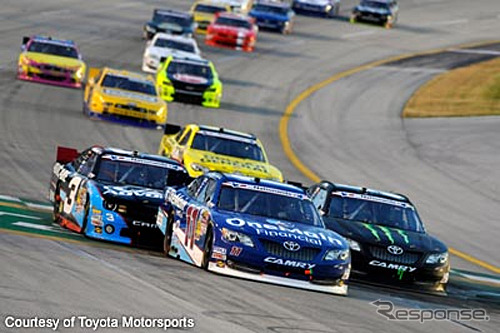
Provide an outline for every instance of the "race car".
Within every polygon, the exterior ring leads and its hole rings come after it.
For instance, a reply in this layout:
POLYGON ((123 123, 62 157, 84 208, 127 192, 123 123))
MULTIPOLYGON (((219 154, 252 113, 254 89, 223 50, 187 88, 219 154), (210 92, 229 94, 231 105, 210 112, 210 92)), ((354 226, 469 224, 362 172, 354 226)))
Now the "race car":
POLYGON ((78 49, 76 44, 72 41, 68 40, 60 40, 49 37, 35 36, 31 37, 23 37, 21 52, 18 63, 17 75, 18 79, 75 88, 80 88, 86 71, 86 66, 78 49))
POLYGON ((309 188, 308 192, 312 200, 322 215, 327 227, 345 237, 350 245, 352 260, 352 273, 353 277, 399 286, 405 286, 440 291, 444 291, 448 281, 450 268, 448 256, 448 249, 444 243, 427 233, 415 207, 407 197, 403 195, 360 187, 344 185, 323 181, 309 188))
POLYGON ((222 98, 223 86, 219 78, 214 65, 211 61, 201 59, 181 58, 171 56, 165 59, 161 59, 161 63, 156 75, 156 83, 159 88, 161 98, 168 102, 176 101, 200 104, 205 107, 217 108, 220 107, 220 102, 222 98))
POLYGON ((222 12, 217 14, 207 29, 207 34, 205 40, 206 45, 221 47, 225 47, 249 52, 253 51, 257 39, 258 27, 255 19, 246 15, 222 12))
POLYGON ((166 123, 167 119, 167 104, 159 97, 157 89, 152 78, 141 74, 120 70, 111 69, 106 67, 101 69, 93 68, 89 70, 88 80, 84 92, 83 109, 83 113, 94 119, 104 119, 134 125, 146 127, 159 128, 163 127, 166 123))
POLYGON ((164 135, 161 140, 158 153, 183 163, 191 177, 197 177, 211 170, 240 174, 279 181, 283 181, 282 173, 277 168, 270 164, 262 143, 254 135, 222 128, 192 124, 187 125, 183 128, 177 125, 167 124, 164 135))
POLYGON ((215 17, 215 14, 221 12, 227 12, 231 11, 231 7, 228 5, 220 2, 216 0, 201 0, 195 2, 192 6, 190 12, 192 14, 197 25, 196 32, 200 34, 206 34, 207 27, 212 21, 215 17))
POLYGON ((192 14, 180 11, 168 9, 155 9, 151 20, 144 25, 143 30, 143 38, 149 40, 153 38, 155 34, 160 32, 172 34, 192 36, 195 29, 195 25, 192 14))
POLYGON ((164 187, 169 186, 184 186, 189 178, 184 167, 175 161, 159 156, 118 149, 93 146, 80 153, 74 148, 58 147, 56 161, 53 167, 49 190, 49 199, 53 204, 53 213, 54 221, 71 230, 92 238, 124 244, 161 248, 163 236, 156 225, 156 216, 159 204, 163 201, 164 187))
POLYGON ((205 42, 206 45, 221 47, 225 47, 250 52, 254 50, 257 37, 258 28, 255 23, 255 19, 237 14, 229 13, 217 13, 215 19, 208 27, 205 42))
POLYGON ((392 28, 397 20, 399 9, 398 5, 396 0, 361 0, 360 4, 355 7, 354 8, 350 17, 350 22, 353 23, 360 21, 363 22, 373 22, 379 24, 381 24, 387 28, 392 28))
POLYGON ((284 34, 288 34, 291 33, 295 14, 288 3, 282 2, 275 2, 267 0, 268 1, 260 1, 254 5, 248 16, 254 17, 259 28, 264 29, 277 30, 284 34))
POLYGON ((186 187, 176 189, 168 186, 165 193, 165 202, 159 208, 157 224, 164 235, 164 252, 170 256, 216 273, 258 281, 336 294, 346 295, 348 290, 347 284, 350 270, 350 257, 348 244, 343 238, 331 230, 325 229, 322 220, 314 206, 302 189, 291 185, 277 182, 216 172, 211 172, 194 180, 186 187))
POLYGON ((151 73, 155 73, 160 64, 161 59, 172 55, 182 57, 200 59, 201 55, 196 41, 191 37, 178 36, 164 33, 157 33, 152 40, 147 42, 143 58, 142 70, 151 73))
POLYGON ((230 6, 232 12, 237 13, 243 14, 247 14, 251 9, 253 5, 254 1, 255 0, 217 0, 218 3, 224 4, 230 6))
POLYGON ((296 13, 312 15, 317 15, 327 17, 334 17, 339 15, 340 5, 340 0, 292 0, 292 8, 296 13))

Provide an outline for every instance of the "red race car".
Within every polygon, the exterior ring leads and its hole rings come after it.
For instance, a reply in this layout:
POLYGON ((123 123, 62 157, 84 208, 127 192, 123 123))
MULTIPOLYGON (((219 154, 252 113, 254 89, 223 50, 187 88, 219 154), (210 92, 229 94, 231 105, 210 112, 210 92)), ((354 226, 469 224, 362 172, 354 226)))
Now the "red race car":
POLYGON ((253 51, 256 40, 258 29, 254 18, 249 17, 232 13, 222 12, 217 14, 214 20, 208 27, 205 41, 206 45, 232 48, 249 52, 253 51))

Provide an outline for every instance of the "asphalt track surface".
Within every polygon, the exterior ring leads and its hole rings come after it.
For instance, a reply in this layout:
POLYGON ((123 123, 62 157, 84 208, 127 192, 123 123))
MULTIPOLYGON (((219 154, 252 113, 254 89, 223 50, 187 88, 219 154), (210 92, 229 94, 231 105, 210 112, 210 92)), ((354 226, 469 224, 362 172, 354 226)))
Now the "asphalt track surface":
MULTIPOLYGON (((446 321, 424 323, 390 322, 377 314, 370 302, 380 298, 394 301, 398 306, 419 308, 440 307, 435 300, 418 299, 396 292, 355 286, 346 298, 216 276, 179 262, 139 251, 120 251, 0 233, 0 294, 1 330, 5 315, 65 317, 74 314, 97 318, 127 315, 157 317, 185 316, 195 318, 198 332, 320 332, 367 331, 406 332, 496 330, 500 321, 498 313, 492 312, 490 322, 459 323, 446 321)), ((300 105, 290 122, 290 137, 296 153, 323 178, 408 193, 417 204, 429 230, 456 248, 498 266, 499 260, 496 250, 499 229, 494 223, 499 206, 494 194, 498 191, 498 118, 426 120, 400 120, 399 113, 404 102, 417 87, 437 72, 430 70, 414 71, 382 68, 360 73, 337 82, 315 94, 300 105)), ((304 89, 336 73, 376 60, 400 54, 498 38, 500 3, 496 0, 471 1, 455 0, 400 1, 400 22, 393 31, 366 25, 351 25, 343 21, 298 16, 293 36, 261 33, 255 53, 251 54, 202 47, 206 57, 214 60, 225 86, 222 109, 214 110, 174 103, 170 105, 169 123, 195 122, 229 127, 256 133, 265 144, 271 159, 291 179, 308 181, 288 160, 282 150, 278 135, 279 118, 290 101, 304 89)), ((155 152, 161 136, 159 132, 87 120, 81 113, 82 91, 14 81, 16 61, 22 36, 41 33, 77 40, 88 65, 139 70, 144 44, 140 37, 142 24, 150 17, 152 9, 166 3, 158 1, 38 1, 3 0, 0 15, 0 109, 0 153, 3 158, 0 171, 0 193, 39 199, 45 197, 56 144, 84 148, 95 143, 155 152)), ((455 266, 472 270, 478 268, 453 257, 455 266)), ((190 1, 168 1, 174 7, 188 9, 190 1)), ((342 11, 345 15, 354 2, 344 1, 342 11)))

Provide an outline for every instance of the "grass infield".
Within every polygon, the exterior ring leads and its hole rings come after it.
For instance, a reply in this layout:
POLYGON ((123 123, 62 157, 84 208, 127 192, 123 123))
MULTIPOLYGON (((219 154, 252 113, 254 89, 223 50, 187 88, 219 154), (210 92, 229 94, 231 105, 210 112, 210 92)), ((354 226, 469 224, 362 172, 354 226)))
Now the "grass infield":
POLYGON ((420 88, 411 98, 407 103, 403 111, 403 117, 452 117, 473 116, 500 115, 500 57, 495 59, 472 65, 467 67, 456 69, 438 76, 434 78, 420 88))

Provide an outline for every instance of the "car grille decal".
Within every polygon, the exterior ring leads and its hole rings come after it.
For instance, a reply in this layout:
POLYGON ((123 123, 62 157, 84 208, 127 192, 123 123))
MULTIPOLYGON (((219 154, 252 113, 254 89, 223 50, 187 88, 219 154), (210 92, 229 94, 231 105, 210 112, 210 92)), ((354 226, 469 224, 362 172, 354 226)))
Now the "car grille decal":
POLYGON ((260 241, 264 247, 267 252, 271 255, 284 258, 289 259, 304 261, 310 261, 314 260, 317 255, 322 251, 318 248, 307 247, 303 247, 298 250, 293 252, 288 250, 283 246, 282 242, 275 242, 264 239, 261 239, 260 241))
POLYGON ((410 252, 405 252, 400 255, 394 255, 388 252, 386 248, 382 247, 370 246, 369 250, 372 256, 377 259, 384 261, 401 264, 410 265, 414 264, 420 259, 421 255, 420 253, 410 252))

